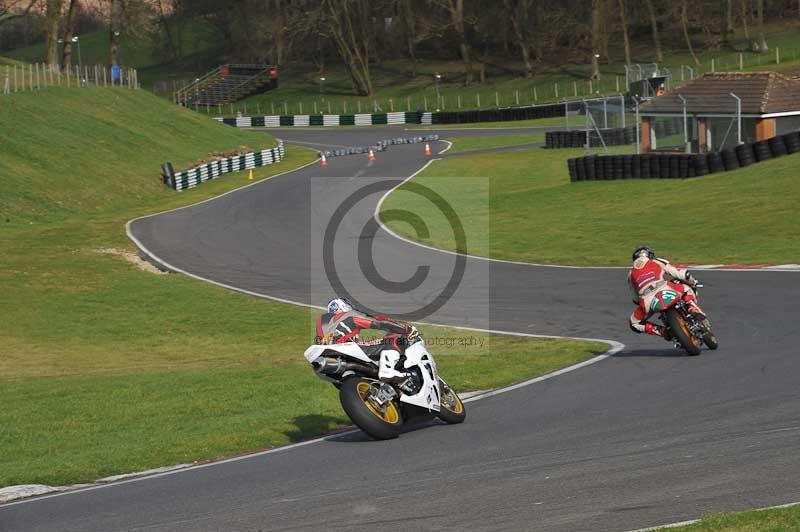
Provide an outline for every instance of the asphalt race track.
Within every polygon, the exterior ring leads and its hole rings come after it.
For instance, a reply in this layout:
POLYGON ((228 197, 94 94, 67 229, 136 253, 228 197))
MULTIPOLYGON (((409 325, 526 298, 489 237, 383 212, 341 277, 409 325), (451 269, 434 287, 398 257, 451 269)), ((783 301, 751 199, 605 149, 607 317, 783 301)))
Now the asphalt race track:
MULTIPOLYGON (((700 517, 704 514, 800 501, 800 391, 796 302, 800 301, 800 274, 788 272, 701 271, 696 274, 706 286, 700 302, 714 322, 721 349, 691 358, 655 339, 633 335, 626 326, 631 307, 623 270, 566 268, 511 264, 470 258, 464 261, 461 284, 423 321, 523 333, 610 339, 627 344, 618 355, 549 380, 468 404, 468 422, 458 426, 433 425, 405 433, 396 441, 374 442, 355 432, 314 443, 157 477, 0 506, 0 531, 60 531, 397 530, 628 530, 700 517)), ((391 296, 361 279, 363 266, 353 259, 376 205, 384 193, 427 163, 420 145, 392 146, 371 163, 364 155, 333 158, 326 170, 315 164, 192 207, 132 222, 131 232, 152 254, 178 269, 244 290, 318 306, 332 293, 320 259, 324 233, 339 204, 370 185, 374 188, 343 216, 330 257, 342 282, 364 304, 399 315, 429 304, 447 286, 459 258, 401 241, 379 228, 368 240, 377 271, 389 280, 409 279, 421 264, 430 268, 419 288, 391 296)), ((351 146, 408 133, 391 128, 279 131, 288 143, 351 146)), ((509 133, 495 130, 442 131, 444 135, 509 133)))

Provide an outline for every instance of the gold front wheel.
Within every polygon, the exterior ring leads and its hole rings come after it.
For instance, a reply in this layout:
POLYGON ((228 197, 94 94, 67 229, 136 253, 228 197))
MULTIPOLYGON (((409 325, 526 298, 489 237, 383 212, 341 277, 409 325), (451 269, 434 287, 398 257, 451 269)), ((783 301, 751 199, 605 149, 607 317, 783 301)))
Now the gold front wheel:
POLYGON ((440 398, 441 396, 439 418, 449 424, 455 424, 462 423, 466 417, 466 411, 463 402, 455 391, 448 385, 444 381, 440 379, 440 398))

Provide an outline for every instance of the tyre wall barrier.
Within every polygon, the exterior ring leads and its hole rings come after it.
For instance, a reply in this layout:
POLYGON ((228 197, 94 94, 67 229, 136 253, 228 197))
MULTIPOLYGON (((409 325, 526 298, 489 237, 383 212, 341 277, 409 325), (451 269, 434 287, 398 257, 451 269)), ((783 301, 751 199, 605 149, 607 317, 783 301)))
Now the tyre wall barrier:
POLYGON ((424 113, 421 120, 421 124, 453 124, 468 123, 524 120, 557 117, 564 117, 566 111, 564 103, 519 107, 479 110, 424 113))
POLYGON ((277 147, 216 160, 181 172, 169 173, 162 164, 162 177, 167 185, 178 191, 196 187, 204 182, 218 177, 223 174, 259 167, 281 161, 285 156, 285 148, 283 142, 279 142, 277 147))
MULTIPOLYGON (((591 147, 599 147, 603 145, 600 138, 601 134, 606 146, 613 146, 634 144, 636 141, 636 131, 634 126, 627 128, 613 128, 600 130, 600 135, 596 130, 590 130, 589 135, 589 142, 591 147)), ((567 148, 584 147, 586 144, 586 130, 573 130, 569 131, 549 131, 545 133, 545 148, 553 149, 558 148, 567 148)))
POLYGON ((234 127, 290 127, 357 125, 410 124, 431 125, 523 120, 556 117, 565 117, 565 103, 521 107, 466 111, 440 112, 426 112, 422 111, 340 115, 280 115, 230 118, 214 117, 215 120, 234 127))
POLYGON ((763 161, 789 154, 800 153, 800 132, 795 131, 763 141, 739 145, 734 148, 705 154, 650 153, 638 155, 591 155, 568 160, 568 168, 571 181, 583 181, 617 179, 689 178, 738 169, 763 161))
POLYGON ((322 150, 317 153, 320 157, 323 155, 327 158, 350 155, 369 153, 370 149, 374 152, 382 152, 392 145, 414 144, 426 142, 438 141, 440 137, 437 133, 428 135, 408 137, 398 137, 381 140, 369 146, 356 146, 340 148, 334 148, 327 150, 322 150))
POLYGON ((323 114, 309 115, 282 115, 243 117, 231 118, 214 117, 214 119, 228 125, 239 128, 262 127, 298 127, 355 125, 364 126, 394 124, 421 124, 421 113, 415 112, 393 112, 391 113, 355 114, 345 115, 327 115, 323 114))

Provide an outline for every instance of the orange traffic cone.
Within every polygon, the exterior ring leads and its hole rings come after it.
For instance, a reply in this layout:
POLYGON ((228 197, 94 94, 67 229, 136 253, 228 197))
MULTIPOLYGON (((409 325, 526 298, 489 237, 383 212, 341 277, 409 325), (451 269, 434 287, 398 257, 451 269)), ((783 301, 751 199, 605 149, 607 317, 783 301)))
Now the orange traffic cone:
POLYGON ((425 156, 431 156, 432 154, 432 152, 429 143, 426 142, 425 146, 425 150, 424 152, 425 156))
POLYGON ((374 152, 371 148, 369 151, 369 156, 368 160, 371 161, 375 161, 376 159, 376 157, 374 152))
POLYGON ((327 167, 328 165, 328 163, 325 154, 321 154, 321 166, 323 167, 327 167))

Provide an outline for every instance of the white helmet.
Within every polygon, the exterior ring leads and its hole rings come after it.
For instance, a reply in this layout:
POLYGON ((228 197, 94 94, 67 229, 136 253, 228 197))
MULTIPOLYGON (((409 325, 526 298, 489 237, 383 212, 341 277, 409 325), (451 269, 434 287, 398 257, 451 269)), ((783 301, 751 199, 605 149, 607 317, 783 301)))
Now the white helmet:
POLYGON ((343 312, 347 312, 353 310, 352 306, 348 300, 344 298, 335 298, 328 302, 327 307, 327 312, 331 314, 335 314, 343 312))

